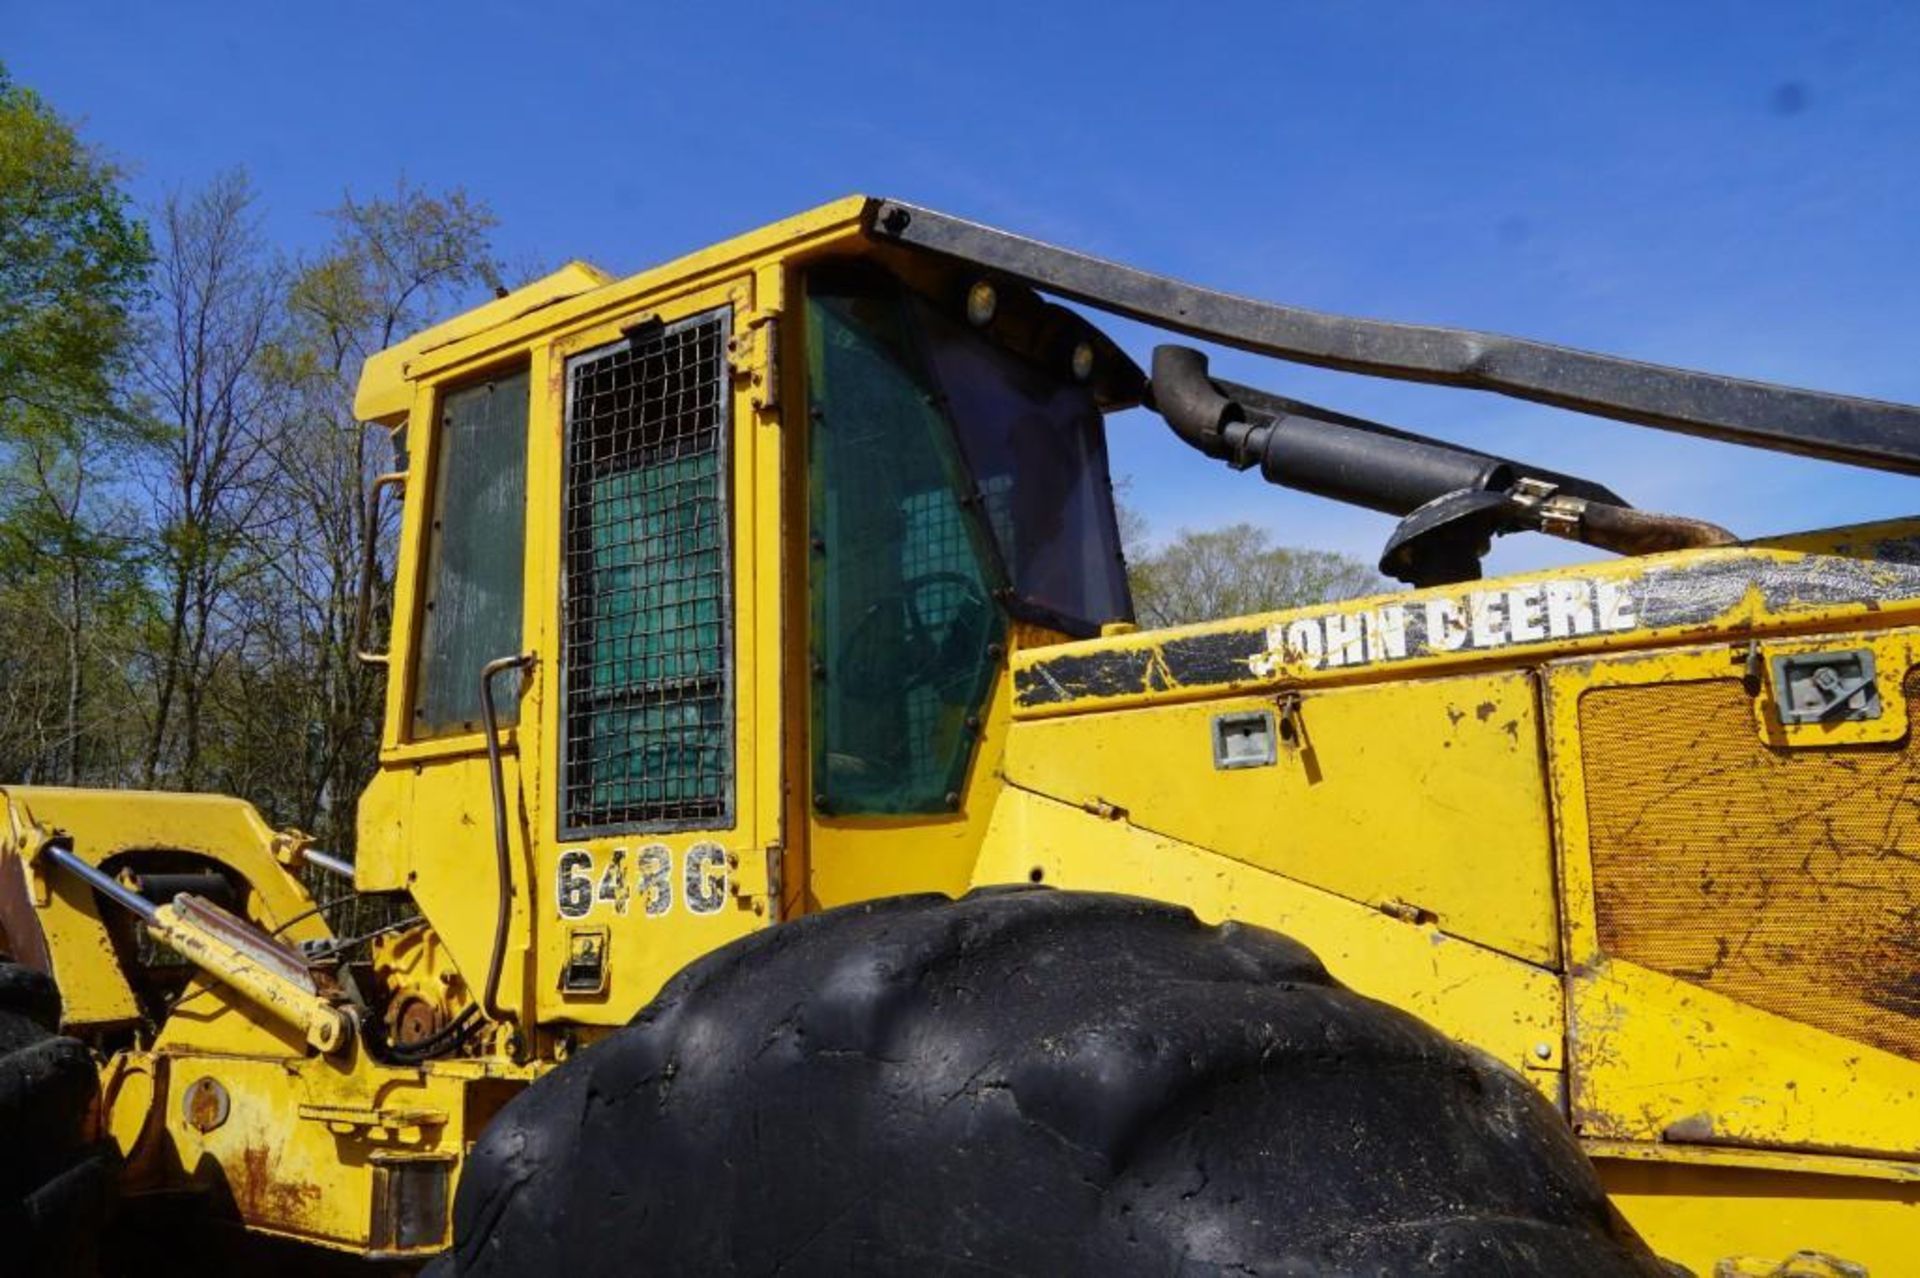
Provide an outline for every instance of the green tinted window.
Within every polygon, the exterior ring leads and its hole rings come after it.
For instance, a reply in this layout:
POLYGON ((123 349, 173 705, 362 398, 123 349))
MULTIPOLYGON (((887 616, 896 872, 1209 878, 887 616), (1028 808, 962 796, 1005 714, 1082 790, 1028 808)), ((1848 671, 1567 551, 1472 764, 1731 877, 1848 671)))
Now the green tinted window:
POLYGON ((978 521, 960 503, 967 486, 951 432, 918 370, 896 291, 813 280, 808 305, 812 408, 810 516, 815 546, 809 577, 815 680, 813 702, 814 793, 823 810, 835 814, 927 813, 947 810, 962 785, 996 662, 991 647, 1005 638, 978 521))
MULTIPOLYGON (((427 566, 413 714, 413 736, 427 737, 480 730, 479 674, 486 662, 521 651, 528 393, 529 377, 523 372, 455 391, 444 397, 434 456, 435 478, 427 537, 427 566)), ((496 708, 502 725, 517 722, 517 698, 501 697, 496 708)))
POLYGON ((733 783, 726 529, 726 311, 714 311, 668 327, 636 331, 627 342, 571 360, 566 430, 563 826, 567 831, 717 825, 730 815, 733 783))

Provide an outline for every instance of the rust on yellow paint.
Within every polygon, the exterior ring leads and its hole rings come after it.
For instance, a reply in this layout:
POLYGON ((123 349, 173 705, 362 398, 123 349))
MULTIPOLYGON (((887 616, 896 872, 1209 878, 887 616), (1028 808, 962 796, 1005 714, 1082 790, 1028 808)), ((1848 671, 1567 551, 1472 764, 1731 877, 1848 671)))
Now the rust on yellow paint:
MULTIPOLYGON (((1899 908, 1886 912, 1887 889, 1910 896, 1919 890, 1904 848, 1920 849, 1920 832, 1906 816, 1906 783, 1883 772, 1908 746, 1873 742, 1806 749, 1767 742, 1747 703, 1770 692, 1728 681, 1735 648, 1712 646, 1550 665, 1545 682, 1569 974, 1574 1122, 1590 1136, 1920 1158, 1920 1062, 1873 1044, 1900 1045, 1902 1013, 1873 1003, 1875 982, 1900 975, 1863 969, 1880 935, 1885 955, 1898 954, 1899 908), (1658 720, 1616 727, 1591 717, 1633 709, 1620 696, 1661 698, 1658 720)), ((1920 663, 1920 634, 1900 628, 1870 637, 1834 637, 1830 648, 1873 644, 1887 666, 1903 672, 1920 663)), ((1904 723, 1912 707, 1899 690, 1886 711, 1904 723)))
MULTIPOLYGON (((1584 783, 1591 836, 1598 945, 1603 953, 1687 980, 1745 1003, 1920 1060, 1920 970, 1913 961, 1920 936, 1920 815, 1906 798, 1920 772, 1915 740, 1805 750, 1775 745, 1753 731, 1753 694, 1732 678, 1592 689, 1580 701, 1584 783)), ((1903 727, 1920 708, 1920 681, 1909 675, 1897 683, 1884 720, 1903 727)))

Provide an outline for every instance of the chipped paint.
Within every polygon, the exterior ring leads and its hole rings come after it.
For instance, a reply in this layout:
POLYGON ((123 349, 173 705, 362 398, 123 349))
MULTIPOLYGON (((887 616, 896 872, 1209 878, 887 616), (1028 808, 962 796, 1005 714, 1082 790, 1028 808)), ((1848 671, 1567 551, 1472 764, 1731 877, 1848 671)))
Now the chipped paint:
POLYGON ((275 1145, 270 1142, 245 1146, 238 1160, 224 1165, 228 1187, 243 1220, 274 1226, 295 1234, 312 1232, 314 1218, 327 1193, 322 1185, 290 1177, 277 1156, 275 1145))
POLYGON ((1024 654, 1014 663, 1016 706, 1026 712, 1056 711, 1081 703, 1175 698, 1273 684, 1358 676, 1389 667, 1443 668, 1549 653, 1556 658, 1683 641, 1713 634, 1802 628, 1810 622, 1895 611, 1920 613, 1920 552, 1912 538, 1882 538, 1871 543, 1881 559, 1741 548, 1649 557, 1579 570, 1407 593, 1166 631, 1152 631, 1058 646, 1024 654))

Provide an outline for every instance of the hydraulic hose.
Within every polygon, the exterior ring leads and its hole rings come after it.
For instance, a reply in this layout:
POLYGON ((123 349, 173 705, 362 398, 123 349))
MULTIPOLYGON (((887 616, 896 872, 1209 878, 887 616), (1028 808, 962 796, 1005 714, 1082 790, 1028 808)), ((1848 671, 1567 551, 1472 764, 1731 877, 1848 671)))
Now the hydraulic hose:
POLYGON ((1590 501, 1581 512, 1578 541, 1624 555, 1643 555, 1668 551, 1729 545, 1738 542, 1736 535, 1721 526, 1706 521, 1590 501))

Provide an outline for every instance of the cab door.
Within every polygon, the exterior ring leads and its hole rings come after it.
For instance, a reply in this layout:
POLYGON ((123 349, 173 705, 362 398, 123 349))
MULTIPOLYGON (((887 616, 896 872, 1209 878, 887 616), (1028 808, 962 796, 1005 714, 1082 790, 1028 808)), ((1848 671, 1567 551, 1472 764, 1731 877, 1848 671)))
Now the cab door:
POLYGON ((547 720, 534 859, 538 1005, 543 1022, 624 1023, 683 964, 769 921, 768 866, 781 847, 781 710, 779 644, 779 434, 756 390, 765 372, 754 276, 744 276, 555 341, 547 356, 551 435, 558 445, 544 534, 552 539, 552 627, 541 646, 547 720))

